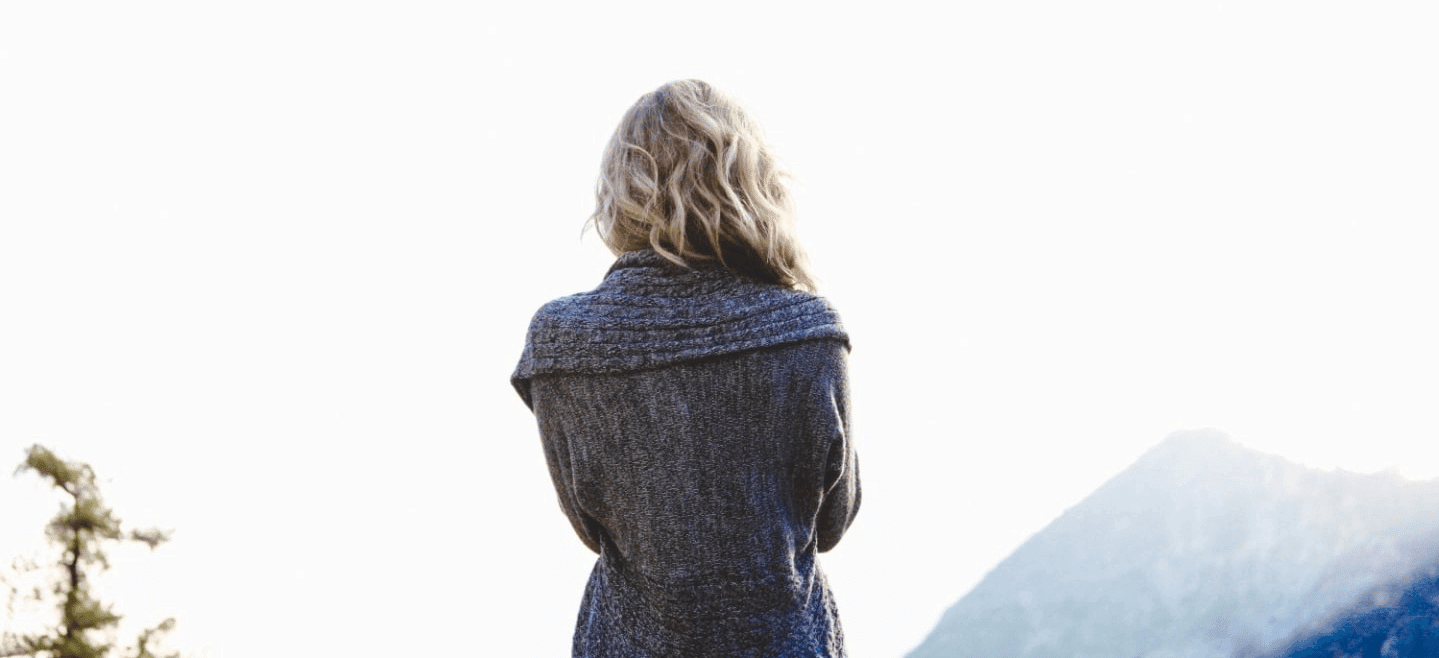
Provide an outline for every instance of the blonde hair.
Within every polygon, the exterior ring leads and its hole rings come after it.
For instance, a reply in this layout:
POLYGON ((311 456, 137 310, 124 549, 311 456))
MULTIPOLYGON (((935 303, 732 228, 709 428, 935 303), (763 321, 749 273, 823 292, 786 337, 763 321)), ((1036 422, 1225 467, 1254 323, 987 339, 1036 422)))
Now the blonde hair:
POLYGON ((785 173, 765 143, 758 126, 736 102, 699 79, 670 82, 641 97, 623 116, 605 151, 597 187, 595 210, 588 221, 615 255, 648 248, 684 267, 721 267, 756 279, 811 291, 816 286, 793 232, 793 211, 785 173))

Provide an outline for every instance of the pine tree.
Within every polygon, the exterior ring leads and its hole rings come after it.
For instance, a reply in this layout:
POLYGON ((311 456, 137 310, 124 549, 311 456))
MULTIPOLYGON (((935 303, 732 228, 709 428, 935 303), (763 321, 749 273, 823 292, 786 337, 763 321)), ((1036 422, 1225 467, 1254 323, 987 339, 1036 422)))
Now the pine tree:
MULTIPOLYGON (((169 539, 169 534, 156 529, 134 530, 127 535, 122 531, 121 522, 102 501, 93 470, 87 464, 62 460, 46 448, 37 444, 29 448, 25 459, 16 470, 16 475, 33 471, 70 497, 46 528, 47 538, 62 551, 55 565, 58 575, 50 592, 58 599, 59 623, 46 632, 6 638, 8 646, 0 647, 0 656, 20 655, 53 658, 102 658, 114 646, 96 638, 94 634, 117 624, 121 618, 111 607, 94 598, 89 587, 89 571, 110 568, 102 547, 105 542, 137 541, 154 548, 169 539)), ((147 646, 174 626, 174 619, 166 619, 157 626, 144 630, 137 639, 134 658, 178 658, 179 653, 159 657, 147 646)))

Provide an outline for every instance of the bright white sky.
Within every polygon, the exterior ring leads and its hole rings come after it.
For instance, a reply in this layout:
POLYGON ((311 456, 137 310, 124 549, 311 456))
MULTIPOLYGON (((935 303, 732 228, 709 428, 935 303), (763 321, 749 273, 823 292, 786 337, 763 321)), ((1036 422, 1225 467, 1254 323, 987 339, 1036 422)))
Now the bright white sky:
MULTIPOLYGON (((507 383, 530 314, 542 301, 596 285, 610 258, 593 236, 580 240, 602 146, 626 106, 671 78, 703 77, 749 105, 797 176, 803 232, 829 294, 848 321, 866 506, 847 540, 825 560, 855 656, 897 658, 920 641, 942 611, 1027 537, 1174 430, 1216 426, 1244 444, 1322 467, 1439 476, 1439 304, 1439 121, 1439 25, 1432 2, 981 2, 935 10, 922 3, 883 3, 883 9, 755 4, 546 4, 447 2, 8 2, 0 3, 0 469, 35 441, 95 466, 110 501, 128 523, 176 528, 175 541, 153 554, 121 549, 103 586, 131 629, 177 615, 173 646, 199 658, 337 655, 564 656, 590 558, 557 510, 530 417, 507 383)), ((6 559, 36 542, 58 499, 29 477, 0 479, 0 551, 6 559)))

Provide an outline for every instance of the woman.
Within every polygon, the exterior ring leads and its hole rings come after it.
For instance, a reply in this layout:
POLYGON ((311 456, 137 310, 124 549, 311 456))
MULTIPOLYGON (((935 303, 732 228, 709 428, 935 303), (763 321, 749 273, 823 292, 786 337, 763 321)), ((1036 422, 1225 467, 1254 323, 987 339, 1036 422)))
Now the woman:
POLYGON ((673 81, 642 97, 624 116, 605 152, 592 224, 618 258, 598 289, 546 303, 533 318, 513 384, 535 415, 561 507, 582 541, 599 556, 584 593, 573 644, 574 657, 787 657, 844 656, 844 644, 836 608, 815 556, 837 544, 860 506, 856 454, 849 434, 846 365, 848 338, 835 311, 817 295, 791 232, 789 198, 776 162, 742 108, 703 81, 673 81))

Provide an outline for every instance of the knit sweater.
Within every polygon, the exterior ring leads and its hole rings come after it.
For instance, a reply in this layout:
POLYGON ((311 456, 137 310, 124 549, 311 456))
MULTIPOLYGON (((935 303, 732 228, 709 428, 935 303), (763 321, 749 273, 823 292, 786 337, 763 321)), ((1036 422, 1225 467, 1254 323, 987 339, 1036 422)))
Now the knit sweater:
POLYGON ((581 540, 599 555, 584 594, 574 636, 573 655, 598 658, 702 657, 800 658, 845 656, 837 610, 815 555, 834 546, 851 523, 860 503, 858 464, 849 432, 846 369, 848 338, 834 310, 820 297, 713 269, 675 267, 651 250, 621 255, 597 289, 550 302, 535 315, 512 383, 534 413, 560 506, 581 540))

